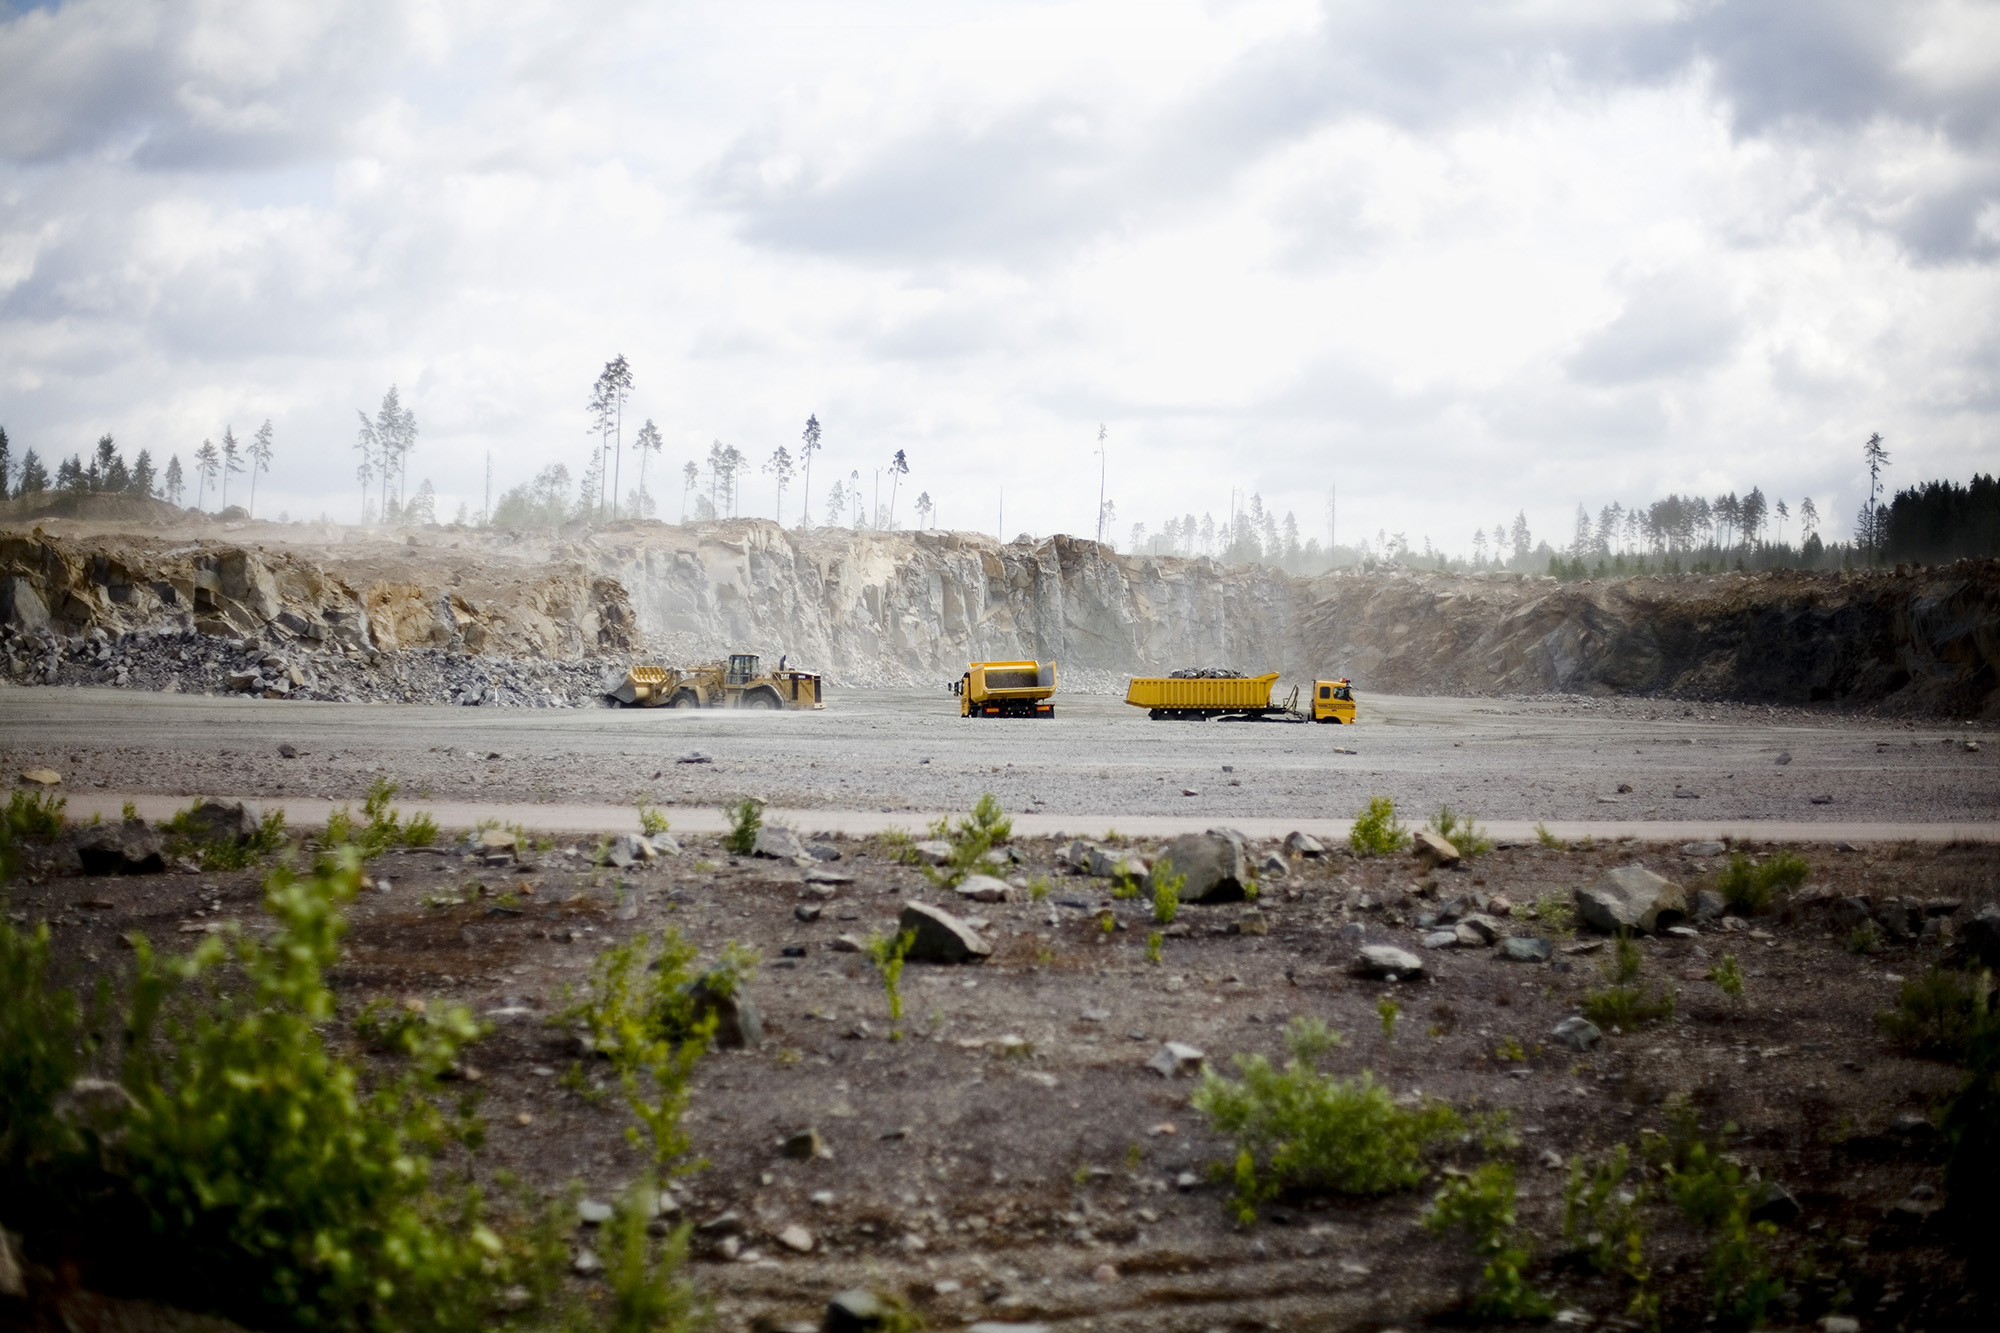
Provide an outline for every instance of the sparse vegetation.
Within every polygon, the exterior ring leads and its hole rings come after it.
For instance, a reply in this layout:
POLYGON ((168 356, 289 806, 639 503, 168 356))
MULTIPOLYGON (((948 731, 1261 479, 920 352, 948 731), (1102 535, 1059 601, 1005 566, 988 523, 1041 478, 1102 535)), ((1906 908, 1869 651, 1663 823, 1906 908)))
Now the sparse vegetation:
POLYGON ((1803 858, 1790 851, 1780 851, 1758 864, 1740 852, 1733 853, 1728 864, 1718 875, 1717 888, 1729 910, 1742 915, 1750 915, 1767 910, 1780 889, 1792 889, 1802 884, 1810 873, 1810 866, 1803 858))
POLYGON ((1548 849, 1561 851, 1568 850, 1569 845, 1567 841, 1556 836, 1547 827, 1545 823, 1537 822, 1535 829, 1536 838, 1540 846, 1548 849))
POLYGON ((882 980, 892 1025, 891 1040, 899 1039, 904 1008, 900 990, 900 980, 907 954, 916 939, 914 930, 904 930, 898 933, 883 933, 872 936, 866 943, 866 951, 882 980))
POLYGON ((1614 943, 1613 955, 1602 968, 1608 985, 1588 993, 1581 1004, 1582 1015, 1601 1027, 1632 1030, 1645 1023, 1665 1020, 1673 1015, 1677 999, 1670 989, 1648 987, 1640 983, 1642 955, 1636 942, 1629 933, 1621 931, 1614 943))
POLYGON ((1725 952, 1709 970, 1708 979, 1727 997, 1731 1000, 1734 1007, 1741 1009, 1744 992, 1744 975, 1735 954, 1725 952))
POLYGON ((415 847, 433 845, 439 829, 429 814, 420 814, 405 825, 400 810, 391 804, 400 789, 399 785, 379 777, 370 786, 363 803, 363 822, 357 823, 345 804, 330 813, 324 842, 330 849, 353 844, 365 858, 372 858, 395 846, 415 847))
POLYGON ((1400 1013, 1400 1006, 1391 998, 1383 995, 1378 1002, 1377 1009, 1382 1029, 1384 1043, 1394 1043, 1396 1023, 1400 1013))
POLYGON ((1448 1106, 1433 1100, 1405 1108, 1367 1070, 1353 1080, 1320 1074, 1313 1066, 1337 1038, 1321 1024, 1296 1019, 1286 1033, 1292 1056, 1281 1071, 1261 1055, 1237 1056, 1240 1081, 1207 1071, 1191 1102, 1219 1132, 1235 1140, 1233 1208, 1244 1221, 1253 1218, 1259 1204, 1288 1189, 1369 1195, 1413 1188, 1426 1175, 1421 1157, 1428 1146, 1459 1129, 1460 1117, 1448 1106))
POLYGON ((642 801, 638 803, 637 810, 641 833, 648 837, 656 836, 667 833, 671 827, 664 813, 650 803, 642 801))
POLYGON ((1012 823, 992 793, 983 793, 969 816, 952 823, 941 818, 929 830, 931 837, 948 841, 951 847, 950 858, 941 866, 925 866, 923 872, 932 883, 945 888, 960 883, 970 874, 983 868, 992 849, 1011 837, 1012 823))
POLYGON ((18 858, 19 844, 26 839, 46 844, 59 835, 63 829, 66 799, 49 793, 17 790, 11 794, 6 806, 0 810, 0 883, 13 876, 18 858))
POLYGON ((1442 805, 1437 813, 1425 825, 1455 847, 1462 857, 1468 860, 1492 851, 1493 843, 1485 829, 1479 827, 1471 817, 1458 815, 1448 805, 1442 805))
POLYGON ((1573 899, 1567 895, 1553 892, 1545 892, 1538 897, 1532 909, 1533 916, 1542 923, 1545 930, 1552 938, 1567 938, 1575 935, 1577 914, 1573 899))
POLYGON ((762 827, 763 805, 754 798, 744 797, 732 806, 725 807, 724 812, 731 820, 731 828, 723 839, 726 849, 734 855, 745 856, 752 854, 762 827))
POLYGON ((1156 964, 1161 962, 1162 954, 1163 936, 1160 931, 1155 930, 1148 933, 1146 944, 1146 957, 1149 962, 1156 964))
POLYGON ((212 836, 209 827, 194 816, 202 803, 198 801, 195 805, 178 812, 161 826, 167 837, 167 852, 171 857, 194 859, 205 871, 242 870, 284 847, 285 811, 276 807, 263 815, 254 831, 246 836, 212 836))
POLYGON ((1422 1222, 1436 1236, 1455 1231, 1464 1233, 1477 1256, 1484 1260, 1479 1283, 1467 1300, 1467 1312, 1475 1318, 1508 1322, 1544 1319, 1554 1310, 1551 1301, 1528 1283, 1525 1273, 1533 1252, 1515 1231, 1516 1185, 1512 1166, 1502 1162, 1488 1162, 1470 1173, 1449 1173, 1422 1222))
POLYGON ((658 1195, 657 1185, 649 1176, 633 1183, 615 1205, 613 1220, 601 1230, 606 1252, 601 1256, 610 1297, 604 1326, 612 1333, 688 1333, 708 1325, 708 1307, 685 1274, 690 1225, 675 1226, 656 1246, 649 1234, 658 1195))
POLYGON ((1349 834, 1349 844, 1352 850, 1363 856, 1383 855, 1406 848, 1410 843, 1410 835, 1397 818, 1393 799, 1374 795, 1357 815, 1349 834))
POLYGON ((1151 876, 1153 899, 1153 913, 1155 921, 1163 926, 1172 924, 1178 913, 1180 891, 1186 884, 1186 876, 1175 872, 1171 858, 1162 856, 1152 867, 1151 876))
POLYGON ((1878 1021, 1893 1042, 1911 1052, 1955 1061, 1964 1060, 1981 1029, 2000 1024, 1992 1010, 1992 977, 1986 970, 1970 973, 1933 965, 1918 975, 1902 981, 1896 1006, 1879 1014, 1878 1021))
POLYGON ((1878 925, 1872 920, 1865 920, 1853 928, 1846 937, 1844 943, 1847 950, 1851 953, 1863 955, 1879 952, 1882 947, 1882 933, 1878 925))
MULTIPOLYGON (((1650 1154, 1664 1181, 1664 1192, 1691 1222, 1712 1234, 1706 1276, 1716 1313, 1756 1326, 1784 1291, 1784 1282, 1773 1272, 1767 1245, 1777 1229, 1770 1222, 1751 1222, 1752 1191, 1735 1159, 1701 1136, 1694 1109, 1683 1099, 1668 1108, 1669 1133, 1653 1137, 1650 1154)), ((1724 1125, 1723 1135, 1733 1132, 1733 1126, 1724 1125)))
POLYGON ((1027 889, 1031 901, 1039 903, 1045 899, 1052 890, 1053 886, 1048 876, 1044 874, 1036 874, 1029 882, 1027 889))

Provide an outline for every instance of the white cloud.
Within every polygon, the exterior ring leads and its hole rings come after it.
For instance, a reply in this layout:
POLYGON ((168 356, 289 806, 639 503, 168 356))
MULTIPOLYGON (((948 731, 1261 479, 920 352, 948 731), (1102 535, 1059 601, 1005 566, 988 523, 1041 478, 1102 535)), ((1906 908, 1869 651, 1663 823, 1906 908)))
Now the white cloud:
POLYGON ((1692 488, 1814 495, 1829 515, 1852 509, 1859 441, 1888 435, 1901 481, 1991 467, 2000 402, 2000 110, 1991 7, 1956 4, 1311 5, 1306 3, 770 4, 707 9, 82 0, 0 20, 0 421, 44 456, 83 449, 105 430, 160 457, 271 416, 280 442, 268 510, 353 512, 352 415, 397 382, 424 427, 412 474, 476 505, 487 453, 502 487, 555 460, 582 469, 589 381, 619 351, 637 368, 633 417, 660 423, 666 473, 719 437, 761 458, 817 412, 827 437, 814 488, 905 448, 946 523, 989 523, 1004 482, 1010 530, 1088 530, 1095 500, 1091 447, 1103 420, 1122 523, 1226 508, 1237 487, 1319 529, 1327 484, 1340 484, 1344 531, 1402 530, 1453 547, 1525 506, 1536 528, 1563 533, 1574 508, 1692 488))

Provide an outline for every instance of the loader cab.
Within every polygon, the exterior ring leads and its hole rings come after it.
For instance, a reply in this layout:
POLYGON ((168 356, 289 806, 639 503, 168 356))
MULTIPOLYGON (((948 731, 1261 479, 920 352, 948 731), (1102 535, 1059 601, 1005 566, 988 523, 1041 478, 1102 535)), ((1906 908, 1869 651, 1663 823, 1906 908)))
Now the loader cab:
POLYGON ((726 685, 739 688, 746 686, 759 675, 760 656, 748 654, 733 654, 729 656, 726 680, 726 685))
POLYGON ((1336 680, 1322 680, 1313 682, 1312 717, 1315 722, 1352 725, 1356 720, 1356 707, 1350 681, 1344 677, 1336 680))

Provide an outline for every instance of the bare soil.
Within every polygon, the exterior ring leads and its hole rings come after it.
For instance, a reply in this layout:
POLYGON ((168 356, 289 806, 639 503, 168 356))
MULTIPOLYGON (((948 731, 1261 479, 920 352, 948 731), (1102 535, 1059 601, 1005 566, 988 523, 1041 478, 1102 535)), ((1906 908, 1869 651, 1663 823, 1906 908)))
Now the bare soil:
MULTIPOLYGON (((1230 1154, 1187 1103, 1192 1083, 1144 1067, 1164 1039, 1195 1044, 1224 1072, 1235 1054, 1280 1055, 1285 1021, 1311 1014, 1347 1034, 1325 1065, 1474 1109, 1506 1110, 1520 1136, 1521 1224, 1541 1241, 1533 1279, 1594 1327, 1620 1328, 1629 1292, 1560 1261, 1561 1173, 1542 1158, 1598 1153, 1664 1125, 1666 1100, 1685 1094, 1744 1164, 1793 1192, 1804 1211, 1774 1242, 1793 1294, 1778 1323, 1799 1328, 1838 1308, 1879 1329, 1974 1328, 1964 1260, 1917 1191, 1944 1188, 1936 1135, 1893 1131, 1897 1115, 1929 1114, 1958 1079, 1953 1068, 1899 1054, 1880 1037, 1875 1017, 1928 959, 1914 944, 1855 955, 1818 910, 1799 907, 1643 943, 1646 976, 1679 992, 1676 1017, 1575 1055, 1547 1037, 1594 985, 1606 947, 1561 937, 1551 965, 1507 964, 1492 949, 1428 951, 1423 982, 1391 984, 1353 978, 1341 927, 1359 921, 1370 939, 1417 947, 1416 913, 1474 889, 1513 900, 1512 931, 1534 932, 1520 910, 1634 859, 1694 889, 1710 884, 1720 862, 1638 842, 1563 851, 1518 845, 1428 876, 1408 857, 1297 859, 1257 903, 1269 935, 1232 933, 1244 906, 1186 907, 1157 964, 1146 961, 1147 905, 1110 897, 1108 883, 1060 874, 1052 840, 1018 842, 1022 874, 1051 876, 1046 899, 976 907, 997 947, 983 966, 910 966, 903 1039, 891 1040, 883 986, 864 958, 834 943, 887 928, 906 899, 944 897, 877 840, 834 839, 851 876, 810 924, 794 914, 810 897, 795 866, 726 856, 713 838, 693 836, 681 855, 623 873, 589 865, 594 839, 500 868, 452 852, 385 855, 369 868, 383 886, 355 902, 337 985, 343 1024, 379 995, 462 1001, 494 1023, 472 1054, 490 1133, 476 1170, 607 1199, 643 1168, 615 1100, 579 1095, 561 1076, 603 1077, 550 1016, 608 943, 673 926, 712 956, 731 940, 760 951, 752 993, 765 1018, 762 1044, 704 1060, 688 1125, 706 1165, 680 1187, 688 1217, 738 1222, 698 1233, 697 1278, 732 1330, 814 1320, 830 1293, 866 1281, 908 1292, 936 1329, 992 1318, 1075 1330, 1374 1329, 1450 1323, 1475 1266, 1465 1249, 1416 1227, 1429 1190, 1372 1200, 1296 1197, 1239 1227, 1209 1170, 1230 1154), (1739 1011, 1703 978, 1725 950, 1743 960, 1747 994, 1739 1011), (830 1157, 788 1161, 779 1140, 809 1126, 824 1135, 830 1157), (775 1239, 792 1222, 813 1232, 813 1253, 794 1254, 775 1239), (1385 1039, 1376 1006, 1386 994, 1401 1007, 1393 1040, 1385 1039), (1003 1056, 999 1037, 1025 1038, 1032 1056, 1003 1056), (1511 1037, 1527 1058, 1502 1058, 1511 1037)), ((127 934, 179 943, 223 920, 257 918, 259 875, 178 873, 136 878, 26 877, 11 894, 17 919, 50 921, 61 971, 81 981, 121 967, 127 934)), ((2000 848, 1806 850, 1814 870, 1801 898, 1854 894, 1957 901, 1962 918, 2000 894, 2000 848)), ((1650 1254, 1671 1327, 1700 1326, 1706 1314, 1700 1239, 1662 1209, 1650 1254)))

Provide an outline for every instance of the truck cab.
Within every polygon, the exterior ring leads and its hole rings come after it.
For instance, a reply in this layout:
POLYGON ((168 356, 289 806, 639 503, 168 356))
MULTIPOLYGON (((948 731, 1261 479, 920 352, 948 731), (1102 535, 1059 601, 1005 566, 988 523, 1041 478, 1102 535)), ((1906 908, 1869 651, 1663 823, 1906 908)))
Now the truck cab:
POLYGON ((1319 680, 1314 682, 1311 714, 1313 722, 1353 725, 1356 720, 1356 706, 1350 682, 1346 677, 1334 680, 1319 680))

